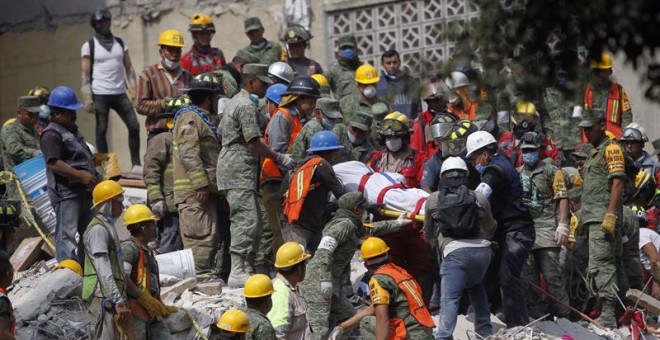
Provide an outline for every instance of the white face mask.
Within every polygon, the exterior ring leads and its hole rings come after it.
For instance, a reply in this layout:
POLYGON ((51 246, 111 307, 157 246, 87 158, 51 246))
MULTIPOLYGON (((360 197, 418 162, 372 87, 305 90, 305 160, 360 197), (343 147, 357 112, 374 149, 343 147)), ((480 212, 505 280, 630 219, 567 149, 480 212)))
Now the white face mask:
POLYGON ((373 98, 376 96, 377 92, 376 87, 372 85, 369 85, 362 90, 363 95, 367 98, 373 98))
POLYGON ((346 131, 350 142, 354 145, 361 145, 363 142, 363 140, 359 139, 354 135, 347 129, 346 131))
POLYGON ((179 61, 174 62, 169 60, 170 59, 163 59, 162 62, 163 67, 169 70, 174 70, 179 69, 180 65, 179 61))
POLYGON ((392 138, 386 139, 386 147, 389 151, 393 152, 397 152, 400 151, 403 145, 402 140, 400 137, 394 137, 396 138, 392 138))

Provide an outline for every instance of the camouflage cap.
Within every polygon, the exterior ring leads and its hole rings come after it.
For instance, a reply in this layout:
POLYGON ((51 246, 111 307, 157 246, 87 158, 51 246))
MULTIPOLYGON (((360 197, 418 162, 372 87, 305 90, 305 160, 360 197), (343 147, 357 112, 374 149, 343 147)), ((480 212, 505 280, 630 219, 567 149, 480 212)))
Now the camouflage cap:
POLYGON ((579 124, 579 127, 591 127, 604 120, 605 118, 605 114, 604 110, 600 109, 587 109, 582 111, 582 120, 579 124))
POLYGON ((339 208, 351 210, 357 207, 362 209, 366 209, 369 205, 367 200, 363 197, 362 193, 358 192, 348 192, 341 196, 337 201, 339 208))
POLYGON ((582 186, 576 186, 578 187, 574 187, 568 190, 568 196, 569 200, 577 202, 580 202, 581 196, 582 196, 583 188, 582 186))
POLYGON ((378 102, 374 103, 371 107, 372 114, 374 118, 378 121, 382 121, 384 118, 386 116, 391 112, 389 107, 387 103, 378 101, 380 102, 378 102))
POLYGON ((259 60, 257 56, 253 54, 242 49, 238 51, 237 50, 236 57, 237 57, 245 61, 245 64, 254 64, 259 62, 259 60))
POLYGON ((245 33, 255 30, 262 28, 263 28, 263 26, 260 20, 260 18, 256 17, 250 17, 244 20, 245 33))
POLYGON ((656 155, 660 154, 660 138, 659 138, 652 141, 652 145, 654 149, 654 154, 656 155))
POLYGON ((570 154, 574 158, 581 158, 585 159, 588 158, 590 151, 594 148, 591 144, 587 143, 584 143, 580 148, 580 149, 575 151, 570 154))
POLYGON ((321 98, 316 101, 316 109, 320 110, 323 114, 329 118, 334 119, 344 118, 343 117, 340 111, 340 105, 338 100, 331 98, 321 98))
POLYGON ((535 132, 526 132, 522 137, 522 142, 521 149, 525 150, 526 149, 536 149, 540 148, 541 145, 539 137, 537 133, 535 132))
POLYGON ((255 76, 262 81, 269 85, 274 83, 268 76, 268 65, 252 63, 249 63, 243 66, 242 74, 247 75, 251 75, 255 76))
POLYGON ((369 131, 371 128, 373 121, 373 117, 368 113, 360 111, 356 112, 355 113, 353 119, 349 122, 349 126, 351 126, 360 130, 365 131, 369 131))
POLYGON ((340 36, 337 40, 337 47, 340 49, 344 47, 351 47, 355 48, 357 45, 357 41, 355 36, 353 35, 343 35, 345 36, 340 36))
POLYGON ((17 103, 17 107, 24 110, 29 112, 30 113, 39 113, 40 111, 40 107, 42 104, 41 99, 37 96, 21 96, 20 98, 19 96, 17 103))

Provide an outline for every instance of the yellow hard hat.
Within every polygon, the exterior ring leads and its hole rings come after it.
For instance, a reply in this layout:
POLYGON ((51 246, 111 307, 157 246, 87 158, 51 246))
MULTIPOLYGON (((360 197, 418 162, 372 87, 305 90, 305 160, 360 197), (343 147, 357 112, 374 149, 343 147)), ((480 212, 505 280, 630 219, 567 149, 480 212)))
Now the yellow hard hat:
POLYGON ((249 298, 258 298, 272 295, 274 291, 271 279, 267 275, 261 274, 255 274, 250 277, 245 281, 244 286, 244 297, 249 298))
POLYGON ((355 72, 354 80, 362 84, 376 84, 380 79, 380 78, 376 69, 373 65, 365 64, 359 67, 355 72))
POLYGON ((124 191, 120 184, 113 180, 106 180, 99 183, 94 187, 93 192, 93 208, 95 208, 99 205, 105 202, 121 195, 125 192, 124 191))
POLYGON ((158 45, 162 46, 183 47, 184 45, 184 40, 182 35, 179 31, 175 30, 166 30, 161 33, 158 41, 158 45))
POLYGON ((405 115, 397 111, 396 111, 389 114, 384 117, 381 130, 379 130, 380 135, 391 136, 403 136, 411 133, 411 131, 408 117, 405 115))
POLYGON ((511 122, 515 125, 523 124, 524 121, 528 124, 535 124, 540 117, 539 113, 537 111, 535 106, 532 102, 524 101, 520 101, 516 103, 513 114, 511 116, 511 122))
POLYGON ((67 259, 58 263, 57 267, 55 268, 66 268, 81 276, 83 275, 82 267, 80 265, 77 261, 71 259, 67 259))
POLYGON ((249 331, 250 325, 248 316, 243 312, 237 309, 229 309, 222 314, 216 326, 221 330, 233 333, 246 333, 249 331))
POLYGON ((211 18, 207 15, 203 13, 197 13, 192 15, 190 20, 189 31, 193 32, 196 31, 204 31, 209 30, 207 31, 215 32, 215 27, 213 22, 211 18))
POLYGON ((606 53, 602 53, 600 60, 596 61, 597 60, 591 61, 590 66, 591 69, 598 69, 611 70, 612 68, 612 58, 610 54, 606 53))
POLYGON ((368 237, 363 243, 360 249, 361 259, 368 259, 376 257, 387 253, 390 249, 385 242, 381 239, 377 237, 368 237))
POLYGON ((304 246, 303 246, 297 242, 287 242, 278 249, 276 254, 275 265, 276 268, 286 268, 291 267, 306 260, 312 256, 306 252, 304 246))
POLYGON ((311 79, 312 78, 321 86, 328 86, 329 84, 327 78, 323 75, 318 73, 316 74, 311 75, 311 79))
POLYGON ((147 221, 156 221, 156 218, 150 208, 143 204, 135 204, 126 209, 124 213, 124 224, 128 229, 132 225, 147 221))

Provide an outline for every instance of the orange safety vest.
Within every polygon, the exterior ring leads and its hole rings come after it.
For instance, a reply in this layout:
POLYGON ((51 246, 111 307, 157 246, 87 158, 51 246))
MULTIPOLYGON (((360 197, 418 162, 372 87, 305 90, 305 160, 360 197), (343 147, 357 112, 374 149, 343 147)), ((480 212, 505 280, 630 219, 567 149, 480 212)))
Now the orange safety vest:
MULTIPOLYGON (((407 301, 410 313, 421 326, 433 329, 435 325, 429 312, 423 301, 421 289, 418 284, 406 270, 391 263, 389 263, 375 270, 374 275, 379 274, 390 276, 394 280, 401 291, 405 294, 407 301)), ((407 333, 403 320, 399 318, 390 318, 390 334, 389 339, 406 339, 407 333)))
POLYGON ((294 223, 299 219, 304 203, 306 197, 310 191, 319 187, 322 183, 312 183, 311 180, 318 165, 325 161, 323 157, 317 156, 310 159, 302 165, 300 167, 294 174, 291 179, 288 190, 285 195, 283 215, 286 216, 289 223, 294 223))
MULTIPOLYGON (((136 278, 132 278, 137 287, 143 292, 150 294, 150 289, 151 285, 150 278, 150 271, 146 263, 146 256, 141 246, 136 243, 138 250, 138 257, 136 278)), ((136 299, 130 298, 128 300, 128 306, 134 316, 135 315, 145 321, 149 321, 150 319, 149 315, 146 309, 140 305, 136 299)), ((159 299, 159 296, 154 298, 159 299)))
POLYGON ((453 105, 449 105, 446 110, 453 115, 459 120, 463 120, 476 121, 476 109, 478 105, 478 102, 468 102, 469 106, 468 110, 460 109, 453 105))
POLYGON ((12 335, 15 335, 16 327, 16 319, 13 312, 13 307, 10 300, 9 299, 6 290, 1 287, 0 288, 0 297, 6 297, 9 302, 9 314, 10 312, 9 319, 9 323, 8 327, 7 332, 12 335))
MULTIPOLYGON (((623 106, 620 89, 618 83, 612 82, 609 90, 606 111, 606 130, 614 134, 617 140, 621 138, 622 134, 622 120, 623 106)), ((591 109, 593 104, 593 92, 589 82, 586 86, 584 96, 584 109, 591 109)), ((585 141, 587 137, 583 135, 585 141)))
MULTIPOLYGON (((266 158, 262 164, 260 175, 260 183, 264 183, 271 180, 282 180, 283 176, 274 159, 266 158)), ((300 131, 302 127, 298 116, 296 115, 292 116, 288 110, 280 107, 274 112, 273 117, 277 114, 278 111, 282 112, 291 128, 288 143, 290 147, 300 131)), ((266 128, 266 132, 267 132, 270 124, 270 120, 266 128)), ((268 141, 268 134, 266 133, 265 137, 268 141)))

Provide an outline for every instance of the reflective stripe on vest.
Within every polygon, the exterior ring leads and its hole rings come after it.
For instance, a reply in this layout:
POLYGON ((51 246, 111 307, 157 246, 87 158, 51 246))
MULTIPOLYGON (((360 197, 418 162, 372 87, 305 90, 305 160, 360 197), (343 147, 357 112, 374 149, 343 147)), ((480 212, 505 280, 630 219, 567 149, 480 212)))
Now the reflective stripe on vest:
MULTIPOLYGON (((105 229, 108 234, 109 241, 108 246, 108 253, 114 279, 120 294, 123 294, 124 288, 124 283, 123 264, 117 262, 118 259, 115 242, 109 229, 104 220, 98 216, 93 217, 83 235, 83 240, 86 240, 91 226, 100 225, 105 229)), ((82 287, 82 296, 83 300, 89 301, 89 298, 94 294, 98 281, 98 276, 91 260, 91 255, 86 247, 84 247, 84 269, 82 287)), ((101 291, 104 297, 108 297, 108 293, 104 291, 101 285, 101 291)))
MULTIPOLYGON (((606 113, 606 130, 614 134, 617 140, 621 138, 622 134, 622 114, 621 97, 619 85, 612 81, 608 94, 606 113)), ((593 105, 593 91, 589 82, 586 86, 584 96, 584 109, 591 109, 593 105)))
MULTIPOLYGON (((271 180, 281 180, 283 176, 276 163, 273 159, 267 158, 262 163, 260 178, 260 183, 264 183, 271 180)), ((288 145, 291 146, 301 129, 300 121, 298 115, 291 115, 289 110, 284 108, 278 108, 273 114, 273 118, 278 112, 282 112, 290 128, 290 132, 288 141, 288 145)), ((270 125, 270 120, 266 128, 265 140, 268 141, 268 136, 267 132, 270 125)))
POLYGON ((319 156, 315 156, 303 164, 294 174, 291 179, 287 193, 285 195, 283 213, 287 218, 289 223, 294 223, 299 219, 305 199, 309 192, 310 191, 315 189, 319 185, 312 184, 311 180, 318 165, 319 165, 325 160, 319 156))
MULTIPOLYGON (((136 276, 131 278, 134 282, 141 292, 145 292, 151 295, 151 273, 148 266, 146 264, 146 256, 144 250, 137 241, 133 239, 125 242, 131 242, 135 244, 138 250, 138 258, 136 272, 136 276)), ((134 316, 137 316, 143 320, 146 321, 150 320, 149 315, 145 308, 140 305, 136 300, 129 297, 128 302, 128 306, 134 316)), ((154 298, 159 299, 159 296, 154 298)))
MULTIPOLYGON (((401 291, 405 294, 410 314, 421 326, 434 329, 435 325, 429 312, 423 301, 421 289, 418 284, 407 271, 391 263, 389 263, 375 270, 374 275, 379 274, 389 276, 394 280, 401 291)), ((406 334, 404 323, 398 318, 390 318, 390 327, 394 329, 393 334, 406 334)))
POLYGON ((9 321, 8 330, 9 334, 14 335, 16 330, 16 319, 13 312, 13 307, 10 300, 9 300, 7 292, 1 286, 0 289, 0 298, 4 298, 3 297, 7 298, 7 300, 9 304, 9 321))

